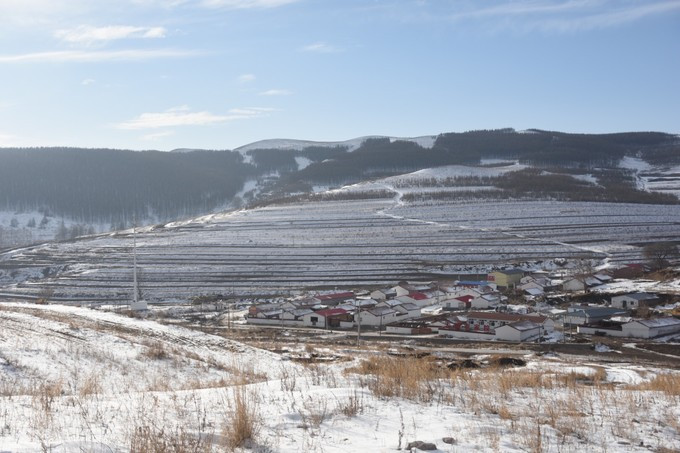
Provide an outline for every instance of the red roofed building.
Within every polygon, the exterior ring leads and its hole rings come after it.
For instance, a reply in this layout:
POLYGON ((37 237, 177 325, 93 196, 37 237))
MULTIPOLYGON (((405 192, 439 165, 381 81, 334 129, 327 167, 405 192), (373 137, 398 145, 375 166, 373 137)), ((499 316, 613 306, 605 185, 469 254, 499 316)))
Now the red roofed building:
POLYGON ((415 291, 409 293, 409 297, 410 297, 415 300, 425 300, 429 298, 427 295, 421 292, 415 292, 415 291))
POLYGON ((331 309, 326 309, 306 314, 303 317, 303 325, 308 327, 335 328, 339 327, 341 322, 353 322, 353 315, 344 309, 338 308, 333 308, 331 309))

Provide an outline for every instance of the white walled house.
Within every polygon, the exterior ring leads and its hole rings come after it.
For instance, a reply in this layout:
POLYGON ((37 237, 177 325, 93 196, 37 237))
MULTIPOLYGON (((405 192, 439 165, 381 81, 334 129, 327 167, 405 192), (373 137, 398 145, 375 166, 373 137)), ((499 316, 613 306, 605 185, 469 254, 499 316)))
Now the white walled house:
POLYGON ((641 293, 632 293, 623 295, 615 296, 611 297, 611 306, 617 308, 627 309, 631 310, 639 308, 642 305, 659 302, 659 298, 655 294, 641 293))
POLYGON ((398 285, 390 289, 395 292, 397 297, 402 296, 408 295, 411 291, 408 289, 400 285, 398 285))
POLYGON ((354 322, 363 326, 369 326, 376 327, 385 326, 398 320, 402 319, 399 312, 392 308, 388 307, 375 307, 373 308, 355 313, 354 318, 354 322))
POLYGON ((470 308, 475 309, 486 309, 496 307, 500 302, 500 295, 496 293, 490 293, 488 294, 484 294, 474 298, 470 302, 470 308))
POLYGON ((676 333, 680 333, 680 319, 669 317, 664 318, 660 318, 641 320, 637 320, 624 324, 622 328, 623 335, 627 337, 648 339, 666 335, 670 335, 676 333))
POLYGON ((537 289, 541 291, 542 294, 544 291, 544 286, 535 281, 531 281, 526 283, 525 283, 518 286, 517 288, 523 291, 526 291, 530 289, 537 289))
POLYGON ((385 289, 377 290, 370 293, 370 297, 375 300, 378 301, 383 301, 397 296, 397 292, 392 288, 392 289, 387 288, 385 289))
POLYGON ((308 313, 302 316, 303 325, 307 327, 318 327, 322 328, 335 327, 339 327, 341 322, 346 322, 351 321, 352 315, 343 309, 335 308, 308 313))
POLYGON ((530 339, 539 337, 544 331, 541 326, 542 325, 527 320, 525 321, 520 321, 501 326, 495 329, 495 336, 497 340, 505 341, 522 342, 530 339))
POLYGON ((563 291, 570 292, 578 292, 586 290, 586 285, 582 279, 570 278, 562 282, 562 287, 563 291))
POLYGON ((626 314, 625 310, 615 308, 598 306, 573 306, 567 308, 567 312, 563 316, 563 321, 565 325, 578 325, 595 324, 613 316, 622 315, 626 314))
POLYGON ((419 317, 421 316, 421 308, 415 304, 404 303, 391 307, 402 315, 401 319, 407 319, 419 317))

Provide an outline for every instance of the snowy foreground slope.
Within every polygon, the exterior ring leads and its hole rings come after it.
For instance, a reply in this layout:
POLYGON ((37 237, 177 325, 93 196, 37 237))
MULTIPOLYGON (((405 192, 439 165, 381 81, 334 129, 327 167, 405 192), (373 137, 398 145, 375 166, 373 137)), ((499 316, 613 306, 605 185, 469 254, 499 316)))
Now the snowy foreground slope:
MULTIPOLYGON (((593 451, 670 451, 680 448, 680 374, 646 364, 615 363, 595 364, 584 360, 526 355, 527 367, 509 368, 488 367, 452 370, 445 365, 460 359, 451 353, 423 358, 388 356, 383 348, 337 346, 331 350, 299 347, 298 356, 333 356, 341 360, 301 365, 288 360, 292 353, 276 354, 212 335, 113 314, 72 307, 1 304, 0 309, 0 452, 11 452, 242 451, 233 441, 233 428, 248 413, 256 433, 245 445, 257 451, 390 452, 417 440, 436 444, 438 451, 531 451, 570 452, 593 451)), ((494 359, 488 356, 472 357, 479 363, 494 359)), ((280 344, 271 345, 279 350, 295 346, 280 344)))

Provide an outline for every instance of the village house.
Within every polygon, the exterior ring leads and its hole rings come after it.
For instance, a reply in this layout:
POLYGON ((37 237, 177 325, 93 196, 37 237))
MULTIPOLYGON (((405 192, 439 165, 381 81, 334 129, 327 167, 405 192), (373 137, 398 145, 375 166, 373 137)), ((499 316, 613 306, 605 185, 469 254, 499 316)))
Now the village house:
POLYGON ((390 307, 375 307, 367 310, 361 310, 354 314, 354 320, 355 324, 363 326, 380 327, 391 323, 397 321, 401 314, 396 310, 390 307))
POLYGON ((446 300, 442 305, 443 310, 447 311, 456 310, 463 310, 471 307, 471 302, 475 297, 472 295, 463 295, 455 298, 446 300))
POLYGON ((333 306, 338 305, 343 302, 353 300, 356 295, 352 292, 337 292, 339 293, 322 294, 314 296, 322 304, 328 306, 333 306))
POLYGON ((306 314, 302 317, 304 326, 308 327, 331 328, 339 328, 342 321, 343 322, 352 322, 352 314, 343 309, 335 308, 330 308, 306 314))
POLYGON ((633 310, 637 309, 641 306, 649 306, 657 304, 659 300, 658 296, 654 294, 644 293, 630 293, 611 297, 611 307, 620 308, 629 310, 633 310))
POLYGON ((643 276, 646 271, 645 265, 638 263, 630 263, 628 264, 620 265, 612 269, 611 270, 611 276, 615 279, 633 279, 638 278, 643 276))
POLYGON ((386 331, 388 334, 407 335, 422 335, 429 334, 433 333, 432 328, 424 321, 409 320, 407 321, 403 321, 397 322, 390 324, 386 327, 386 331))
POLYGON ((626 314, 625 310, 615 308, 600 306, 595 306, 580 305, 576 306, 567 307, 567 311, 563 316, 563 321, 565 325, 577 325, 596 324, 613 316, 622 315, 626 314))
POLYGON ((578 328, 579 334, 596 335, 601 335, 617 337, 636 338, 649 339, 667 335, 680 334, 680 319, 672 317, 665 317, 661 318, 632 320, 625 322, 603 321, 597 324, 580 326, 578 328))
POLYGON ((540 325, 543 330, 551 333, 554 329, 554 321, 547 317, 537 314, 529 314, 525 315, 508 313, 486 312, 471 312, 466 314, 468 326, 471 330, 492 331, 503 325, 509 324, 520 321, 531 321, 540 325))
POLYGON ((382 301, 390 299, 397 297, 397 291, 392 288, 386 288, 384 289, 376 290, 370 293, 371 298, 377 301, 382 301))
POLYGON ((672 317, 663 317, 665 318, 660 318, 640 320, 633 321, 622 326, 622 331, 626 337, 647 339, 672 334, 680 333, 680 319, 672 317))
POLYGON ((309 308, 298 308, 300 309, 288 310, 284 310, 279 319, 288 320, 302 320, 303 316, 307 314, 313 313, 313 310, 309 308))
POLYGON ((492 282, 496 284, 498 288, 507 288, 514 287, 518 285, 525 272, 522 269, 514 268, 513 269, 499 270, 489 273, 487 277, 487 281, 492 282))
POLYGON ((544 333, 540 324, 527 320, 503 325, 495 329, 495 336, 497 340, 505 341, 520 342, 526 341, 538 337, 544 333))
POLYGON ((403 315, 403 319, 421 317, 421 309, 418 305, 411 303, 405 303, 395 299, 391 300, 381 302, 376 305, 376 308, 387 307, 391 308, 403 315))

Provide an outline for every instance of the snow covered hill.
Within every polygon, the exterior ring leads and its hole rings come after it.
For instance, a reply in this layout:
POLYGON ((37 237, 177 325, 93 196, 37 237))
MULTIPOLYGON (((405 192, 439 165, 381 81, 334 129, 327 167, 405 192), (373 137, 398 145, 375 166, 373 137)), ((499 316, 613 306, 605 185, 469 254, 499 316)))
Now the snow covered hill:
POLYGON ((262 140, 239 147, 233 150, 244 154, 252 150, 261 149, 301 150, 307 147, 346 147, 349 152, 353 151, 360 147, 362 143, 368 139, 377 138, 388 138, 392 141, 407 141, 416 143, 424 148, 432 148, 437 137, 436 135, 407 138, 395 137, 390 137, 375 135, 355 138, 343 141, 315 141, 291 139, 274 139, 262 140))

